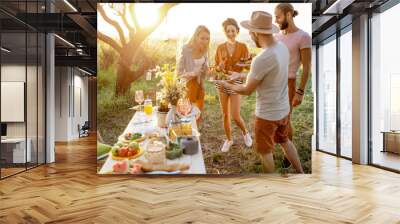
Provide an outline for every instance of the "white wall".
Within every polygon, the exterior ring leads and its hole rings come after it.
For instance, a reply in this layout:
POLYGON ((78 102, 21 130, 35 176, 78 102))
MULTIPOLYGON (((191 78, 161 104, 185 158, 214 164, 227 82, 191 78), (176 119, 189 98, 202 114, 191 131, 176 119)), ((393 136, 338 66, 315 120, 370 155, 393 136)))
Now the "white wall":
POLYGON ((56 84, 55 102, 56 132, 55 141, 68 141, 80 138, 79 137, 78 128, 78 124, 82 126, 88 119, 88 78, 83 76, 83 73, 75 68, 67 67, 56 67, 56 84), (82 114, 79 110, 79 105, 81 105, 82 114), (80 98, 81 103, 78 102, 80 98), (80 93, 81 97, 78 97, 80 93))
MULTIPOLYGON (((38 163, 44 163, 44 150, 45 145, 44 138, 45 133, 44 128, 45 123, 44 118, 44 100, 43 77, 42 68, 34 66, 17 64, 3 64, 1 67, 1 74, 2 78, 1 81, 8 82, 26 82, 26 106, 21 107, 23 114, 26 110, 27 119, 23 122, 7 122, 7 138, 25 138, 25 134, 29 140, 32 153, 32 162, 36 162, 37 157, 39 159, 38 163), (27 81, 25 80, 27 76, 27 81)), ((11 110, 11 108, 2 107, 1 110, 11 110)), ((1 97, 7 97, 6 95, 1 97)))
POLYGON ((55 141, 68 141, 68 118, 69 114, 68 112, 69 106, 68 102, 69 98, 68 94, 69 90, 69 84, 68 67, 56 67, 55 70, 55 141))

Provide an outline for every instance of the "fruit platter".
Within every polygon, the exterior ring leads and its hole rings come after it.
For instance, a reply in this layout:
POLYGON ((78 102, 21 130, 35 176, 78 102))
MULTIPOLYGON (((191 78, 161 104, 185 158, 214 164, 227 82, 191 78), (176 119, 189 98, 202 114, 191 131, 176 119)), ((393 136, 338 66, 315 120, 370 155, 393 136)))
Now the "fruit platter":
POLYGON ((144 151, 143 150, 139 145, 139 144, 133 141, 134 142, 132 142, 128 144, 117 144, 112 147, 110 152, 113 160, 121 160, 128 159, 128 160, 132 159, 137 158, 142 155, 144 151))

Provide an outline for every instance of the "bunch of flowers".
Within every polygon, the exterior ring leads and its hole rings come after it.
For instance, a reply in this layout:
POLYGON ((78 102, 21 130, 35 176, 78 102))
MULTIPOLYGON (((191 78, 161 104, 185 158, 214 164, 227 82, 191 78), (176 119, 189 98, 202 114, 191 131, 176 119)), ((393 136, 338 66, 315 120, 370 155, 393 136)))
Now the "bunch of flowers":
POLYGON ((160 81, 157 86, 161 88, 161 99, 169 103, 174 106, 176 106, 179 99, 185 97, 186 93, 186 88, 185 83, 182 82, 178 77, 176 73, 176 70, 175 65, 165 64, 161 67, 157 66, 156 69, 156 77, 161 77, 160 81))

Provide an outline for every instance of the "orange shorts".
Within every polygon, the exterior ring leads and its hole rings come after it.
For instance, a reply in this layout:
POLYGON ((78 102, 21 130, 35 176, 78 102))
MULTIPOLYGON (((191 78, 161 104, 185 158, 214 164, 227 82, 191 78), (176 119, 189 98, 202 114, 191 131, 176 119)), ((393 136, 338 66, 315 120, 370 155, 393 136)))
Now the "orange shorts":
POLYGON ((265 154, 273 152, 275 147, 275 144, 280 143, 284 143, 288 141, 289 121, 289 115, 284 118, 280 120, 274 121, 266 120, 256 117, 255 122, 255 143, 256 151, 261 154, 265 154))
POLYGON ((186 83, 187 93, 187 97, 189 98, 190 102, 196 105, 200 110, 201 111, 203 110, 204 106, 205 91, 204 90, 197 81, 196 79, 192 79, 186 83))

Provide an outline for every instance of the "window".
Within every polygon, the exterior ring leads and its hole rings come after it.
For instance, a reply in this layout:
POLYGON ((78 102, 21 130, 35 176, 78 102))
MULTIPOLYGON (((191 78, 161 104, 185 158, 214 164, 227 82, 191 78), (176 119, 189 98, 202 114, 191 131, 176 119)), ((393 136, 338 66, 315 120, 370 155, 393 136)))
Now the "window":
MULTIPOLYGON (((19 21, 5 13, 1 12, 0 17, 11 22, 0 24, 0 43, 1 51, 0 66, 1 98, 0 111, 3 116, 0 122, 2 126, 2 138, 0 146, 0 178, 4 178, 11 175, 18 173, 45 163, 45 65, 46 54, 45 49, 45 34, 19 21), (11 105, 16 109, 10 110, 11 105)), ((25 13, 40 13, 45 1, 36 1, 32 2, 20 1, 1 1, 0 7, 9 6, 17 11, 21 17, 25 13)))
POLYGON ((318 131, 318 149, 324 151, 332 153, 336 153, 336 44, 335 35, 326 41, 326 43, 319 45, 318 52, 318 117, 317 121, 319 126, 318 131))
POLYGON ((341 144, 340 148, 341 156, 352 158, 352 35, 351 26, 348 26, 342 33, 340 37, 340 123, 340 140, 341 144))
POLYGON ((397 24, 400 19, 400 6, 399 4, 381 13, 374 15, 371 19, 371 42, 371 70, 371 97, 370 101, 371 107, 370 115, 372 124, 371 123, 372 153, 371 155, 373 164, 396 170, 400 170, 400 132, 400 102, 399 98, 400 92, 400 68, 399 57, 400 47, 399 43, 400 35, 393 27, 397 27, 397 24))

